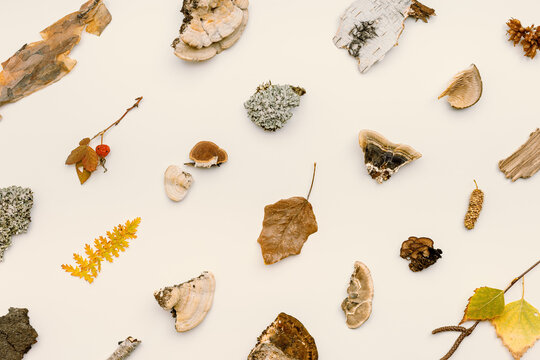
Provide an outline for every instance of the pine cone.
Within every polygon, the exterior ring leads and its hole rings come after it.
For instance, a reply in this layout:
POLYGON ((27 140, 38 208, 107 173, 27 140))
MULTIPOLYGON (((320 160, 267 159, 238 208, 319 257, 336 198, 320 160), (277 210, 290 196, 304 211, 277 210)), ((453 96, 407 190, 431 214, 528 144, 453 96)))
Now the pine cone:
POLYGON ((509 33, 509 41, 513 41, 514 46, 518 44, 521 40, 528 32, 528 28, 524 28, 519 20, 512 18, 506 23, 510 29, 506 31, 508 35, 509 33))
POLYGON ((529 31, 524 37, 522 41, 522 45, 525 52, 525 56, 532 58, 534 58, 539 47, 540 39, 540 26, 535 28, 531 27, 528 27, 529 31))

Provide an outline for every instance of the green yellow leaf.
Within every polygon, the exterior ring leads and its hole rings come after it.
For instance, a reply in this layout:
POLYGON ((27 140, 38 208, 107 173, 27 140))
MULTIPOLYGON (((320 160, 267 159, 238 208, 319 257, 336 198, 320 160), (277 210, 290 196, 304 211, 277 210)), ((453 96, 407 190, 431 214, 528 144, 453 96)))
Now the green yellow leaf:
POLYGON ((476 288, 474 295, 470 298, 467 306, 464 312, 464 316, 461 323, 471 320, 487 320, 495 318, 503 313, 505 304, 503 290, 486 287, 476 288))
POLYGON ((522 299, 517 301, 507 304, 502 315, 491 320, 498 336, 500 338, 516 360, 520 359, 523 355, 540 337, 540 315, 539 311, 526 301, 522 299))

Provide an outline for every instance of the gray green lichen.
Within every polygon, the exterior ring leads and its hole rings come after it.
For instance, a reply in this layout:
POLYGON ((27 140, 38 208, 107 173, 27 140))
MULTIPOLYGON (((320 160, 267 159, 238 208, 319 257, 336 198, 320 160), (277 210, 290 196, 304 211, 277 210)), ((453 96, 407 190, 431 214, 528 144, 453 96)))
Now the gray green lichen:
POLYGON ((255 94, 251 96, 249 100, 244 103, 244 107, 247 109, 249 118, 256 124, 266 130, 273 131, 282 128, 287 121, 292 117, 292 109, 300 105, 300 97, 307 92, 302 88, 289 85, 273 85, 269 82, 259 86, 255 94))
POLYGON ((5 250, 11 245, 11 236, 26 232, 31 221, 30 213, 33 205, 33 194, 31 189, 17 186, 12 186, 6 188, 0 189, 0 262, 2 261, 5 250))

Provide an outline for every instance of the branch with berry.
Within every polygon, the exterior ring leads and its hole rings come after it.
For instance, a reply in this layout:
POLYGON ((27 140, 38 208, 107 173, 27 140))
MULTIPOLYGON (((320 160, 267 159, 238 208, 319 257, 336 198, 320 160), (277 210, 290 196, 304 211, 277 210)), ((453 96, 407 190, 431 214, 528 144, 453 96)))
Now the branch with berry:
POLYGON ((136 100, 135 104, 126 110, 122 117, 105 129, 101 131, 91 138, 84 138, 79 142, 79 146, 72 150, 65 163, 67 165, 74 165, 81 185, 85 183, 98 166, 103 167, 105 173, 107 170, 105 166, 107 156, 110 152, 110 148, 109 145, 103 144, 103 139, 106 132, 113 127, 118 125, 125 116, 133 109, 138 107, 143 98, 142 96, 135 99, 136 100), (101 143, 96 146, 95 150, 90 146, 90 142, 100 136, 101 143))

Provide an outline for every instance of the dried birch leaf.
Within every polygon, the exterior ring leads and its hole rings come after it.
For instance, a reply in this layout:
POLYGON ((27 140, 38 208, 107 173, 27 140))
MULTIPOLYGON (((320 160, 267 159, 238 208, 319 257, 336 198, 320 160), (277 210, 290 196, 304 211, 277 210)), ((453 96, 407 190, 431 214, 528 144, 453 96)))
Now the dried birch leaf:
POLYGON ((522 298, 522 299, 506 305, 502 314, 491 321, 499 338, 500 338, 516 360, 521 358, 524 354, 540 337, 540 314, 538 310, 522 298))
POLYGON ((499 167, 506 177, 514 181, 520 178, 526 179, 534 175, 540 168, 540 129, 536 129, 533 133, 531 133, 529 138, 522 146, 506 159, 499 161, 499 167))
POLYGON ((263 228, 259 237, 258 242, 261 246, 264 261, 267 265, 275 263, 291 255, 296 255, 300 253, 303 246, 309 236, 318 230, 316 219, 311 205, 308 200, 302 197, 292 197, 292 198, 281 200, 271 205, 265 207, 265 213, 263 223, 263 228))
POLYGON ((68 57, 72 49, 79 43, 81 33, 86 28, 87 32, 99 35, 112 19, 102 0, 90 0, 81 6, 80 10, 67 15, 41 32, 43 40, 25 45, 10 58, 2 63, 3 70, 0 74, 0 106, 14 102, 61 79, 75 66, 77 61, 68 57))
POLYGON ((464 316, 460 324, 470 320, 487 320, 495 318, 503 313, 505 304, 504 295, 504 291, 502 290, 486 287, 483 287, 476 289, 474 295, 470 298, 464 313, 464 316))
POLYGON ((264 210, 263 228, 257 241, 260 245, 264 261, 266 265, 273 264, 291 255, 298 255, 309 236, 317 231, 318 227, 312 207, 308 200, 314 183, 316 164, 314 164, 313 176, 309 192, 307 198, 301 197, 294 197, 287 199, 283 199, 271 205, 267 205, 264 210))

